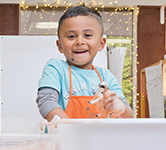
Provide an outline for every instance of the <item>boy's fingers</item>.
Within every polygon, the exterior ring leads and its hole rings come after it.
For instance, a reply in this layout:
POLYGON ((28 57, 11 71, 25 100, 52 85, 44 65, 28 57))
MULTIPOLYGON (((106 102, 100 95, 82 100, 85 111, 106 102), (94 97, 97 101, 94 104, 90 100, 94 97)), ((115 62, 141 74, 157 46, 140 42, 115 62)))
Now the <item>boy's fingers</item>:
POLYGON ((109 104, 113 104, 113 99, 114 101, 115 96, 111 96, 106 99, 102 99, 104 100, 102 101, 104 109, 105 109, 105 107, 109 104))
POLYGON ((104 110, 108 111, 106 112, 111 112, 113 108, 113 102, 109 102, 111 103, 106 103, 108 104, 104 106, 104 110))
POLYGON ((104 90, 103 93, 103 98, 106 99, 111 96, 115 96, 116 95, 115 92, 108 90, 104 90))

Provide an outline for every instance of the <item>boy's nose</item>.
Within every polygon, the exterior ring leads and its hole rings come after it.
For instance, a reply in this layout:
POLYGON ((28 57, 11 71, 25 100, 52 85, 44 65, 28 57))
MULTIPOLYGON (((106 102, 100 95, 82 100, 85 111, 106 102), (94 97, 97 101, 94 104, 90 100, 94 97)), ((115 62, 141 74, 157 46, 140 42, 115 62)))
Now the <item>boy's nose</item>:
POLYGON ((82 45, 86 44, 85 43, 83 39, 78 37, 76 43, 77 46, 82 45))

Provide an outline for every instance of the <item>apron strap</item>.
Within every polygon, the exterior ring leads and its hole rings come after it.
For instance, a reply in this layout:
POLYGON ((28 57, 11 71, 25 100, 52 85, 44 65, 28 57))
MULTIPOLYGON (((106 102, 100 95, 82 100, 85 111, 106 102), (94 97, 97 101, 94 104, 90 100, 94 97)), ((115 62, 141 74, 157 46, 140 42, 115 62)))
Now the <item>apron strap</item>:
MULTIPOLYGON (((71 68, 70 64, 68 64, 69 68, 69 84, 70 88, 69 86, 70 90, 69 91, 70 95, 68 96, 72 96, 72 77, 71 68)), ((92 65, 92 67, 96 72, 99 77, 101 83, 103 81, 99 73, 96 68, 92 65)))
POLYGON ((69 94, 70 94, 69 97, 73 96, 72 95, 72 78, 71 67, 68 63, 69 69, 69 91, 70 89, 69 94))
POLYGON ((92 67, 96 72, 100 79, 100 83, 101 82, 103 81, 99 73, 96 68, 92 65, 92 67))

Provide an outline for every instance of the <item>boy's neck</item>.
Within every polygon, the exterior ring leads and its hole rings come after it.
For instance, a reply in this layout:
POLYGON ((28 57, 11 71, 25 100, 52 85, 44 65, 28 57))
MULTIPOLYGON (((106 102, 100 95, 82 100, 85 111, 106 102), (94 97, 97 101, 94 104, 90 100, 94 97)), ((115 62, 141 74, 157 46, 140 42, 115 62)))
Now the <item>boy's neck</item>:
POLYGON ((67 61, 68 64, 76 67, 80 69, 89 70, 93 70, 92 63, 90 66, 90 63, 87 67, 87 65, 76 65, 71 63, 67 61))

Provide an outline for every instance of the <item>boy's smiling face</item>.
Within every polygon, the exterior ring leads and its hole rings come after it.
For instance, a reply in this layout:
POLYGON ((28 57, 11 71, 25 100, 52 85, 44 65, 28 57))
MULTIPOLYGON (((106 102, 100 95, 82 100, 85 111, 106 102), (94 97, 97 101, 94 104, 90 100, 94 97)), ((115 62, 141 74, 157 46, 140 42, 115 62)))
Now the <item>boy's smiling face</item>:
POLYGON ((102 29, 99 23, 96 19, 91 16, 75 16, 77 17, 73 17, 65 19, 61 25, 59 32, 59 40, 57 40, 57 45, 59 49, 60 52, 64 54, 69 64, 73 65, 82 69, 92 69, 92 62, 94 58, 98 51, 100 51, 104 48, 106 41, 106 39, 102 37, 102 29))

